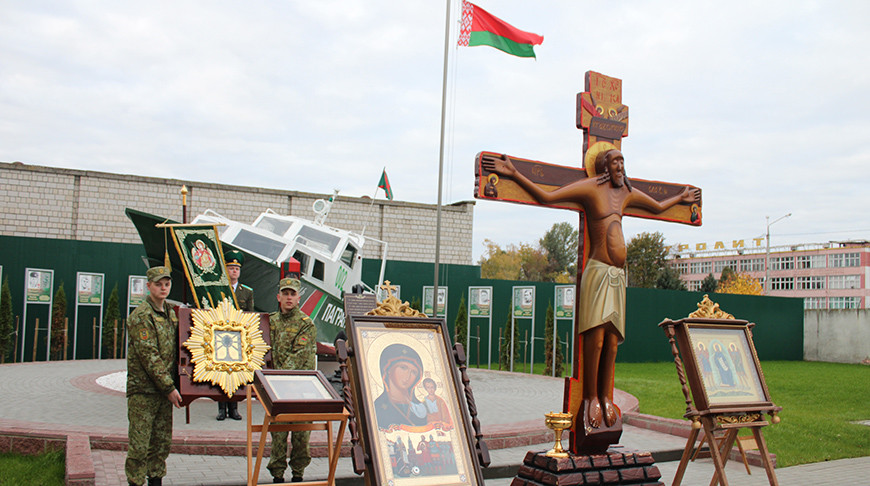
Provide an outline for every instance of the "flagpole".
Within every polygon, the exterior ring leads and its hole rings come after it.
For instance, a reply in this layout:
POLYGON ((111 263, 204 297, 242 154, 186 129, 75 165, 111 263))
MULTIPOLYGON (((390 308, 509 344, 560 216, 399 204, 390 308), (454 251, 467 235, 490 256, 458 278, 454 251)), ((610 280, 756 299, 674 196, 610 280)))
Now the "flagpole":
MULTIPOLYGON (((370 204, 369 213, 365 221, 361 234, 361 236, 365 236, 365 231, 367 227, 367 223, 371 218, 371 214, 376 197, 377 191, 379 187, 380 186, 376 187, 375 191, 372 197, 372 200, 370 204)), ((385 172, 385 165, 381 173, 384 174, 385 172)))
POLYGON ((445 144, 446 104, 447 79, 448 68, 450 20, 451 0, 446 0, 446 13, 442 88, 441 119, 439 161, 438 188, 436 218, 436 232, 435 251, 433 297, 433 306, 435 317, 439 314, 437 305, 438 297, 440 253, 441 225, 442 197, 443 171, 445 144))

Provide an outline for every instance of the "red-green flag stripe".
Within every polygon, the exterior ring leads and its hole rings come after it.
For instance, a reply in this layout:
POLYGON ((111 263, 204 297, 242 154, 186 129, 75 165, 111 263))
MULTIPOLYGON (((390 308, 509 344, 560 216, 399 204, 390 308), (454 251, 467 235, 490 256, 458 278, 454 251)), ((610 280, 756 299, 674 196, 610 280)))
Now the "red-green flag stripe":
POLYGON ((520 30, 490 14, 483 9, 469 2, 463 1, 462 23, 459 41, 459 46, 468 46, 489 45, 510 54, 522 57, 535 57, 533 46, 543 43, 543 36, 520 30))
POLYGON ((382 188, 385 192, 385 194, 388 200, 393 200, 393 195, 392 190, 386 173, 384 168, 381 178, 379 182, 378 188, 382 188))

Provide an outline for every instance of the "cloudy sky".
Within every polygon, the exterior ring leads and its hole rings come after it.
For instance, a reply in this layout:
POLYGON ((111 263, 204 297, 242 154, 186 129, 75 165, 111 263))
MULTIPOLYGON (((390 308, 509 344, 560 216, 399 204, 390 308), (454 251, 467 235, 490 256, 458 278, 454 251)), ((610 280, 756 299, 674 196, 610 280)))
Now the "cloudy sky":
MULTIPOLYGON (((397 200, 436 203, 446 3, 429 0, 206 1, 152 1, 148 2, 4 0, 0 5, 0 161, 328 193, 335 187, 348 196, 372 195, 385 166, 397 200)), ((443 203, 473 199, 473 158, 482 149, 579 168, 583 136, 574 126, 576 93, 583 91, 584 72, 592 70, 622 79, 624 103, 630 107, 629 137, 623 141, 627 172, 633 177, 695 184, 704 190, 704 225, 700 228, 626 218, 626 238, 643 231, 663 231, 668 244, 749 240, 765 233, 766 221, 793 214, 771 227, 771 245, 870 238, 870 187, 870 1, 623 1, 619 2, 480 0, 476 4, 519 28, 545 36, 535 59, 516 58, 488 47, 450 48, 443 203)), ((555 221, 577 222, 574 213, 479 200, 475 207, 474 256, 482 254, 484 237, 501 244, 536 242, 555 221)), ((459 5, 454 1, 450 44, 454 44, 459 5)))

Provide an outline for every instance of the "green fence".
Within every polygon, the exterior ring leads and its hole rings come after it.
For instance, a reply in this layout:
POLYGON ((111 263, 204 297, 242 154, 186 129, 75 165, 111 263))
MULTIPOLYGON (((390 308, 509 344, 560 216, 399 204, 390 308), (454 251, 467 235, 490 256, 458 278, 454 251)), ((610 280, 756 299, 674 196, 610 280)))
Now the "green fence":
MULTIPOLYGON (((91 359, 99 354, 94 348, 94 318, 99 326, 101 319, 97 307, 79 307, 78 326, 73 330, 75 307, 75 272, 89 272, 105 274, 103 299, 106 303, 112 288, 117 284, 122 317, 127 315, 128 276, 145 274, 143 245, 0 236, 0 263, 3 279, 9 278, 14 315, 22 316, 26 281, 25 268, 40 268, 54 271, 52 295, 63 281, 67 295, 70 339, 76 335, 76 359, 91 359)), ((469 333, 468 351, 470 363, 498 368, 499 337, 510 322, 512 287, 531 286, 535 288, 535 319, 516 319, 516 325, 520 342, 515 357, 515 370, 528 370, 533 355, 536 363, 544 362, 544 327, 547 307, 555 304, 555 284, 551 283, 481 279, 479 266, 470 265, 440 265, 439 286, 447 288, 447 323, 452 337, 461 298, 469 301, 468 288, 472 286, 492 287, 492 319, 472 318, 469 333)), ((679 319, 694 311, 702 297, 702 293, 628 288, 627 339, 620 348, 617 360, 634 362, 667 361, 672 359, 664 333, 656 326, 665 318, 679 319)), ((800 299, 716 294, 712 298, 727 312, 757 324, 753 331, 760 359, 797 360, 803 359, 803 307, 800 299)), ((423 286, 432 286, 435 266, 427 263, 388 261, 384 278, 400 286, 402 301, 423 300, 423 286)), ((23 329, 24 343, 22 348, 20 333, 17 337, 19 362, 24 352, 24 362, 33 360, 35 322, 38 317, 40 328, 48 328, 48 305, 29 304, 23 329)), ((557 336, 567 358, 572 355, 571 320, 557 320, 557 336)), ((378 279, 379 260, 363 261, 363 279, 373 287, 378 279)), ((46 330, 37 334, 36 361, 44 361, 46 353, 46 330)), ((7 362, 12 360, 12 350, 5 354, 7 362)), ((68 354, 73 353, 71 341, 68 354)))

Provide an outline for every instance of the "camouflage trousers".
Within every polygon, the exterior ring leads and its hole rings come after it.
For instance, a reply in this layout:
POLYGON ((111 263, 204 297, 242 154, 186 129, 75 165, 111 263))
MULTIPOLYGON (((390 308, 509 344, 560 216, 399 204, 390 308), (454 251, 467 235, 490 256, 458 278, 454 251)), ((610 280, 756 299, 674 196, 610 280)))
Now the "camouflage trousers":
POLYGON ((142 485, 146 483, 146 477, 161 478, 166 475, 166 460, 169 454, 172 436, 172 405, 166 397, 158 394, 137 394, 127 397, 128 419, 129 424, 128 435, 128 450, 125 465, 125 471, 128 481, 133 484, 142 485))
MULTIPOLYGON (((291 433, 291 447, 289 463, 293 476, 298 477, 302 477, 305 469, 311 462, 311 457, 309 447, 309 443, 310 431, 295 431, 291 433)), ((267 467, 273 477, 278 478, 283 477, 288 464, 287 460, 287 444, 288 432, 271 432, 272 439, 270 460, 267 467)))

